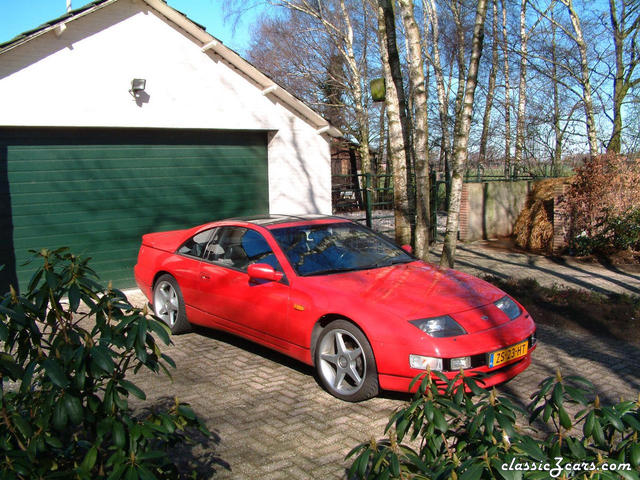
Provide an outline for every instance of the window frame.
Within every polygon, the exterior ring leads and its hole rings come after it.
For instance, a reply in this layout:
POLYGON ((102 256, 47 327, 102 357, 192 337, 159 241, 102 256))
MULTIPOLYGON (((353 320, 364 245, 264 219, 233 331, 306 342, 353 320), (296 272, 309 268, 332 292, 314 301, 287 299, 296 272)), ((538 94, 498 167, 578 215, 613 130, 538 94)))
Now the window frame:
MULTIPOLYGON (((283 278, 279 282, 287 284, 285 270, 275 251, 268 241, 264 234, 256 229, 241 225, 220 225, 214 229, 216 230, 220 230, 221 234, 225 236, 229 234, 224 230, 240 229, 246 231, 241 235, 241 239, 247 232, 252 232, 261 238, 269 249, 275 260, 279 268, 274 268, 274 270, 283 274, 283 278)), ((249 265, 259 263, 265 263, 258 261, 248 263, 245 268, 239 268, 233 265, 216 260, 211 260, 204 258, 200 258, 201 261, 217 266, 243 273, 248 275, 248 269, 249 265)), ((216 234, 212 234, 209 239, 205 248, 205 252, 211 243, 212 243, 216 234)), ((246 255, 246 251, 242 248, 246 255)), ((219 245, 222 242, 218 242, 219 245)))

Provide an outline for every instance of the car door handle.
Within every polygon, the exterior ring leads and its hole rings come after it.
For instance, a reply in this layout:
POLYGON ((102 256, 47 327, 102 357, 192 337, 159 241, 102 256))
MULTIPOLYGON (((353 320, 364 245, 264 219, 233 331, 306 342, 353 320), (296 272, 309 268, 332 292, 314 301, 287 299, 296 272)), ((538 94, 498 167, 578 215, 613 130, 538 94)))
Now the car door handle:
POLYGON ((201 279, 206 280, 210 279, 209 275, 207 275, 203 273, 201 273, 201 279))

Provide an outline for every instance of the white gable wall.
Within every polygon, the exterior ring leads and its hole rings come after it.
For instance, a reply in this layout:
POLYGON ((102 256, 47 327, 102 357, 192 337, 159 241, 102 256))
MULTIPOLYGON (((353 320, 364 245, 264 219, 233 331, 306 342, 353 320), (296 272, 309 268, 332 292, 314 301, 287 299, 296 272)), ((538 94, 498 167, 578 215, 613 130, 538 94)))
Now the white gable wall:
POLYGON ((199 42, 142 3, 122 0, 69 23, 60 37, 50 32, 0 55, 0 126, 72 126, 223 129, 271 131, 268 154, 269 170, 270 212, 275 213, 331 213, 330 160, 328 137, 318 134, 312 126, 285 106, 262 94, 259 87, 211 52, 202 53, 199 42), (128 91, 132 78, 146 78, 146 97, 137 102, 128 91))

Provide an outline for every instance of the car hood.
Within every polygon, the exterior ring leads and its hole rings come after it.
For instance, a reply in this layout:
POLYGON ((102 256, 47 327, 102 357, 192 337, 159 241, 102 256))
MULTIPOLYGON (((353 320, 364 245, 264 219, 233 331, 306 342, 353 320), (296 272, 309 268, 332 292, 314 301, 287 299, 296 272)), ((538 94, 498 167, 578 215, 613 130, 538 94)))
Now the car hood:
POLYGON ((426 318, 449 314, 459 321, 468 333, 484 330, 509 321, 492 303, 506 295, 500 289, 476 277, 451 269, 444 269, 422 262, 410 263, 375 269, 326 275, 306 278, 318 287, 336 296, 348 295, 353 303, 355 301, 364 306, 393 314, 403 320, 426 318))

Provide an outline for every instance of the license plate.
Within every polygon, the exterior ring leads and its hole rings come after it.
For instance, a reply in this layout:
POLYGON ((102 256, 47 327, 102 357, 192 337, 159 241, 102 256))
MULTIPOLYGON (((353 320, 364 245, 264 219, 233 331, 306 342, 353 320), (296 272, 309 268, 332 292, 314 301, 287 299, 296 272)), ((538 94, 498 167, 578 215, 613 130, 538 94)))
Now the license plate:
POLYGON ((525 355, 527 354, 528 350, 528 340, 525 341, 507 348, 490 353, 489 356, 488 367, 493 368, 525 355))

